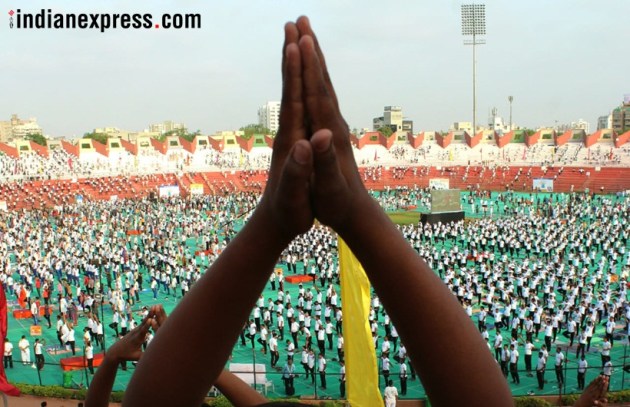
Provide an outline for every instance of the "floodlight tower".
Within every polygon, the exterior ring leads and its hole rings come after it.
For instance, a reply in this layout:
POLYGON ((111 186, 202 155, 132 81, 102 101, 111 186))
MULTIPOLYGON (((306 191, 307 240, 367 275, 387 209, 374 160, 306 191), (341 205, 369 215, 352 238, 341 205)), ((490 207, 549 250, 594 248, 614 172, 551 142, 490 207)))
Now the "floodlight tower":
POLYGON ((465 45, 472 45, 473 52, 472 56, 473 80, 473 137, 476 132, 476 53, 475 51, 476 45, 480 45, 485 44, 485 39, 480 39, 476 36, 486 35, 485 16, 485 4, 465 4, 461 6, 462 30, 462 36, 472 36, 472 40, 468 39, 463 40, 465 45))
POLYGON ((510 133, 512 130, 512 108, 513 96, 509 95, 511 96, 508 96, 508 100, 510 104, 510 111, 509 128, 510 133))

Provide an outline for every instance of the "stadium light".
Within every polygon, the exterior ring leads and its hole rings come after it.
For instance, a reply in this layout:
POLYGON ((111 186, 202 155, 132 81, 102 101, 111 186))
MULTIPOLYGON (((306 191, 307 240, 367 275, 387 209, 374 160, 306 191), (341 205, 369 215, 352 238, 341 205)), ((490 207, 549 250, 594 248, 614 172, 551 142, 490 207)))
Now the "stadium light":
POLYGON ((510 104, 510 111, 509 126, 509 130, 511 133, 512 129, 512 108, 513 96, 509 95, 511 96, 508 96, 508 100, 510 104))
POLYGON ((476 55, 475 51, 476 45, 485 44, 485 39, 480 39, 476 36, 485 35, 486 33, 485 18, 485 4, 465 4, 461 6, 462 32, 462 36, 472 36, 472 40, 468 39, 463 40, 465 45, 472 45, 473 53, 472 59, 473 71, 473 137, 476 132, 476 55))

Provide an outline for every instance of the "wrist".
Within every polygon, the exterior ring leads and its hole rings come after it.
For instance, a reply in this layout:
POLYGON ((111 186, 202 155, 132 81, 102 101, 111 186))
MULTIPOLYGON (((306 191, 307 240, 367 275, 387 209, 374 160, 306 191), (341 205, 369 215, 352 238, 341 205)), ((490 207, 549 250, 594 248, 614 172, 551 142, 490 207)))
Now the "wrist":
POLYGON ((290 232, 291 228, 290 226, 285 227, 276 219, 268 201, 263 199, 253 213, 244 228, 261 235, 258 243, 263 245, 272 253, 276 253, 280 254, 284 249, 298 234, 290 232))
POLYGON ((108 350, 104 355, 104 357, 101 363, 101 365, 117 366, 120 363, 124 360, 113 352, 112 352, 108 350))
POLYGON ((334 227, 335 230, 342 239, 348 243, 361 236, 365 237, 365 233, 371 233, 372 228, 380 229, 383 218, 390 222, 383 210, 375 200, 371 197, 367 191, 362 191, 360 196, 356 197, 352 206, 343 224, 334 227))

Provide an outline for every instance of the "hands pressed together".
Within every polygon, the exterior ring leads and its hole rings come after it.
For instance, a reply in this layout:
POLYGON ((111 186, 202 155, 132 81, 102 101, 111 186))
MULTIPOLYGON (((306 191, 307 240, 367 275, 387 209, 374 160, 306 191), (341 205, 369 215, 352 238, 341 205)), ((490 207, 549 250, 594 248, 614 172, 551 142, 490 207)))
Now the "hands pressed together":
POLYGON ((283 89, 280 118, 280 128, 274 142, 274 151, 267 186, 262 199, 260 210, 267 211, 287 242, 310 228, 315 218, 337 230, 350 220, 351 209, 370 199, 361 181, 351 147, 348 127, 340 112, 336 95, 329 76, 321 49, 306 17, 300 17, 297 22, 286 24, 282 63, 283 89))
POLYGON ((146 339, 148 333, 151 327, 156 334, 160 327, 165 321, 167 317, 162 305, 155 305, 150 307, 149 313, 136 328, 132 330, 126 335, 112 345, 107 351, 106 357, 117 363, 128 361, 138 361, 142 355, 142 346, 146 339))

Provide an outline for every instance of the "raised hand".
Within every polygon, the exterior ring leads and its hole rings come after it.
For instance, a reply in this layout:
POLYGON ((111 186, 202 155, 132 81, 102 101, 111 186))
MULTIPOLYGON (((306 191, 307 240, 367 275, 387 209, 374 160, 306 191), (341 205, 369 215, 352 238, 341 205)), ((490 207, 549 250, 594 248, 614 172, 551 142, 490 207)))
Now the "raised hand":
POLYGON ((163 325, 167 318, 166 312, 161 304, 157 304, 159 305, 154 305, 150 307, 149 314, 149 321, 154 332, 156 333, 162 325, 163 325))
POLYGON ((153 320, 150 318, 145 318, 142 323, 128 333, 122 338, 116 342, 107 350, 106 357, 116 363, 127 361, 138 361, 142 355, 142 345, 146 338, 148 332, 152 325, 153 320))

